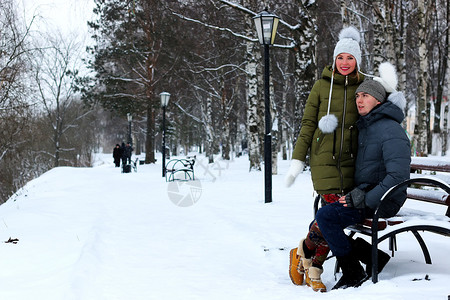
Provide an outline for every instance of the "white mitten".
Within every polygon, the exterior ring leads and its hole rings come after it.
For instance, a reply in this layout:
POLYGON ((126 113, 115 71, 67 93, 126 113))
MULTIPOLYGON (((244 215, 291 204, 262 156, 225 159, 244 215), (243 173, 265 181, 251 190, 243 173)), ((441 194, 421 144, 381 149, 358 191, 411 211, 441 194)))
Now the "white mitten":
POLYGON ((286 175, 285 180, 286 187, 290 187, 294 182, 296 178, 299 174, 303 172, 305 165, 306 164, 302 161, 296 159, 292 159, 290 167, 286 175))

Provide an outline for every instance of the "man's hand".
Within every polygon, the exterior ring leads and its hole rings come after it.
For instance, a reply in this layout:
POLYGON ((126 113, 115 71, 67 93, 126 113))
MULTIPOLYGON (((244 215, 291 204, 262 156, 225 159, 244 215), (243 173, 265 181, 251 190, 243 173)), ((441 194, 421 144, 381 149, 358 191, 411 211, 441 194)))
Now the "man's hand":
POLYGON ((357 188, 356 188, 346 195, 341 197, 338 201, 345 207, 354 207, 358 209, 364 209, 365 207, 365 193, 364 191, 357 188))

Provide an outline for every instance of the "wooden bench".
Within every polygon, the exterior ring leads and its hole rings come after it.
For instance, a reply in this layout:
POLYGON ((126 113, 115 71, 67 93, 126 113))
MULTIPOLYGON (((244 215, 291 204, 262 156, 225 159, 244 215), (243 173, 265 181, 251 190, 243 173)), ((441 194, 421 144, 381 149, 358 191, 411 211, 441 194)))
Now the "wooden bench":
POLYGON ((194 166, 196 158, 196 156, 189 156, 184 159, 173 159, 169 161, 166 165, 166 174, 165 172, 166 181, 183 180, 195 180, 194 173, 194 166), (184 173, 184 179, 177 178, 175 174, 180 173, 184 173))
MULTIPOLYGON (((371 237, 372 245, 372 280, 375 284, 378 280, 378 244, 387 239, 389 240, 389 247, 393 257, 396 250, 397 252, 397 243, 396 236, 401 233, 410 231, 417 240, 422 250, 426 263, 431 265, 431 258, 427 247, 419 231, 426 231, 450 237, 450 161, 421 158, 413 157, 411 165, 411 175, 409 180, 397 185, 388 191, 382 198, 380 204, 376 210, 372 219, 366 219, 363 223, 354 225, 348 227, 350 238, 358 233, 371 237), (405 203, 410 201, 420 201, 434 205, 441 205, 446 209, 444 214, 439 214, 427 213, 423 211, 415 209, 413 210, 403 207, 395 217, 387 219, 383 219, 379 217, 380 207, 385 199, 389 198, 392 193, 407 186, 407 199, 405 203)), ((316 213, 319 205, 320 196, 317 196, 313 206, 316 213)), ((339 270, 337 264, 335 270, 339 270)))

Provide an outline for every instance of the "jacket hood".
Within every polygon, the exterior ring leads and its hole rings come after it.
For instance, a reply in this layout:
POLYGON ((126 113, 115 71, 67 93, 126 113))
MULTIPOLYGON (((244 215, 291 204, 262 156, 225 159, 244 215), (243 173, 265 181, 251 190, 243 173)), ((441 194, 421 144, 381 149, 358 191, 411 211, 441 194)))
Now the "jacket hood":
POLYGON ((397 105, 390 101, 386 101, 376 107, 369 113, 365 116, 361 116, 357 122, 358 128, 366 127, 371 124, 379 120, 379 119, 388 118, 400 123, 402 122, 405 116, 401 108, 397 105))

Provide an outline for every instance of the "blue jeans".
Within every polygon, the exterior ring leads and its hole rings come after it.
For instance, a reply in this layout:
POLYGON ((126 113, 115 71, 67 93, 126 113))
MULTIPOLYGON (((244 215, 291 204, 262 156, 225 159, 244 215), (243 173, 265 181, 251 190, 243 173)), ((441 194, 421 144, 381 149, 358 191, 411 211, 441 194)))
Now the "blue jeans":
POLYGON ((364 221, 364 212, 352 207, 344 207, 340 202, 334 202, 319 209, 316 215, 316 220, 319 226, 321 232, 334 255, 338 257, 348 255, 351 250, 351 245, 346 234, 345 235, 344 229, 348 226, 364 221))

